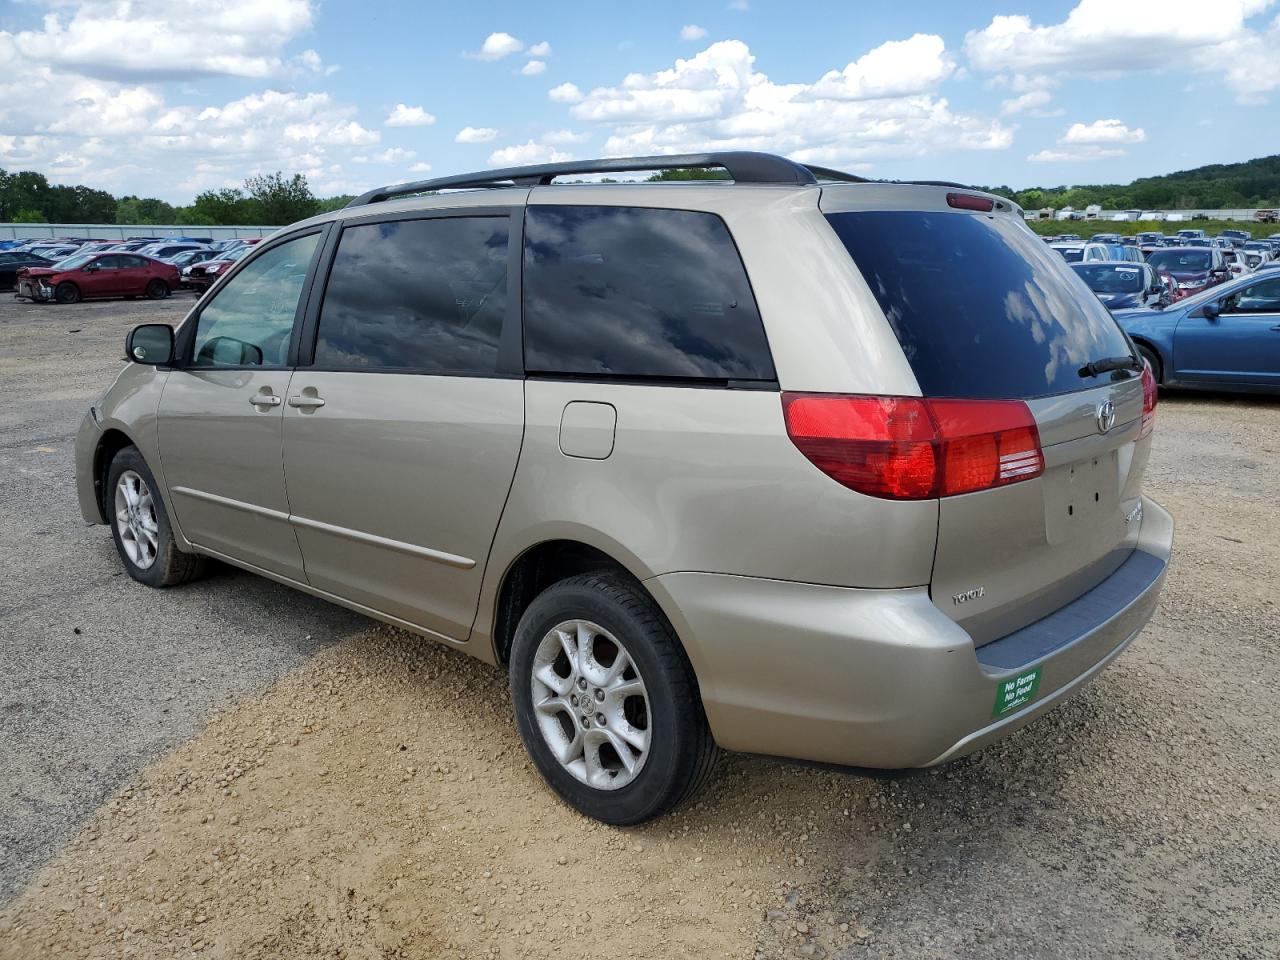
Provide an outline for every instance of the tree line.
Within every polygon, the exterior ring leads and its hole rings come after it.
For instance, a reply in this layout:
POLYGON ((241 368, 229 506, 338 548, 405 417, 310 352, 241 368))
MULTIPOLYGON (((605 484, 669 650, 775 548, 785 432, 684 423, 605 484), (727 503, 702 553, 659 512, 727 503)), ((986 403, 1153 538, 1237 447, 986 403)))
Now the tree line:
MULTIPOLYGON (((246 178, 243 187, 203 191, 188 206, 176 206, 159 199, 131 195, 116 197, 108 192, 81 185, 50 184, 44 175, 31 171, 8 172, 0 169, 0 222, 103 223, 205 225, 283 225, 346 205, 351 196, 315 198, 304 174, 269 173, 246 178)), ((1107 209, 1223 209, 1280 206, 1280 154, 1234 164, 1211 165, 1156 177, 1140 178, 1128 184, 1040 187, 1018 190, 1005 186, 980 188, 1008 197, 1027 210, 1069 206, 1079 209, 1095 203, 1107 209)), ((672 170, 655 172, 649 180, 724 179, 727 175, 721 170, 672 170)))
POLYGON ((1269 208, 1280 207, 1280 154, 1239 163, 1211 165, 1161 176, 1136 179, 1128 184, 1044 187, 1014 190, 1006 186, 981 188, 1011 199, 1026 210, 1071 207, 1078 210, 1094 203, 1110 210, 1142 209, 1147 210, 1269 208))
POLYGON ((31 171, 8 172, 0 168, 0 222, 39 223, 69 223, 172 224, 198 226, 227 225, 284 225, 343 206, 352 198, 348 195, 321 199, 314 196, 303 173, 286 176, 279 171, 246 178, 243 187, 201 191, 189 206, 173 205, 157 198, 132 195, 117 197, 108 192, 81 185, 50 184, 44 175, 31 171))

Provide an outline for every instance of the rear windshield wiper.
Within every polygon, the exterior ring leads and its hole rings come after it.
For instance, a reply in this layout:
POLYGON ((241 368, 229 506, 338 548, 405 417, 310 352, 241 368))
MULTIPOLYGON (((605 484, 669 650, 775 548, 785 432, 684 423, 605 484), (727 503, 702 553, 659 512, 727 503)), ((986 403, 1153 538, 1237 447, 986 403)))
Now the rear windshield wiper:
POLYGON ((1108 372, 1119 370, 1127 370, 1142 371, 1142 362, 1134 356, 1120 356, 1100 359, 1086 364, 1078 370, 1078 374, 1083 378, 1096 376, 1108 372))

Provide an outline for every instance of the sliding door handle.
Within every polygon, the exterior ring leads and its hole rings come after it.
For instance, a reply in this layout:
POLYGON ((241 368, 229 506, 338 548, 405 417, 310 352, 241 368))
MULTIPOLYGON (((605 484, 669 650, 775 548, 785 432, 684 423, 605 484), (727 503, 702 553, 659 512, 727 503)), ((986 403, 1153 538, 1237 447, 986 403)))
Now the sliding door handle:
POLYGON ((255 406, 265 406, 272 407, 279 406, 281 402, 281 398, 275 395, 262 393, 249 398, 249 402, 255 406))
POLYGON ((325 400, 317 396, 299 395, 295 395, 288 398, 288 405, 295 408, 310 409, 321 407, 325 405, 325 400))

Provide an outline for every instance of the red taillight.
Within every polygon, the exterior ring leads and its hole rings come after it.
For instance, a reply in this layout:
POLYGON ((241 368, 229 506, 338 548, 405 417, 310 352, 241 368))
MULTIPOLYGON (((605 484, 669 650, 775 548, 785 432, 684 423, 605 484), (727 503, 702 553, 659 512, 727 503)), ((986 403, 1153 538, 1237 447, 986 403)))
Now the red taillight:
POLYGON ((844 486, 869 495, 893 499, 918 500, 973 492, 1037 477, 1045 470, 1035 420, 1023 401, 987 401, 784 393, 782 399, 787 432, 798 449, 818 468, 844 486))
POLYGON ((1141 381, 1143 396, 1142 421, 1139 439, 1146 437, 1152 432, 1154 425, 1154 419, 1158 396, 1158 387, 1150 366, 1144 359, 1141 381))
POLYGON ((993 199, 977 196, 964 194, 948 193, 946 199, 949 206, 960 209, 989 212, 993 209, 994 203, 993 199))

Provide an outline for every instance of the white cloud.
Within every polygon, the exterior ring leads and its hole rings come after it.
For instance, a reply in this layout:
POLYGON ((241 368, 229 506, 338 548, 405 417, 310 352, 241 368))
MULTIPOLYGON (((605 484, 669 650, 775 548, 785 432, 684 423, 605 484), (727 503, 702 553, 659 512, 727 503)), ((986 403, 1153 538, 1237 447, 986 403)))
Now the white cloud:
POLYGON ((536 57, 545 58, 551 56, 552 50, 551 46, 548 41, 543 41, 528 47, 527 54, 532 57, 536 57))
POLYGON ((531 140, 525 143, 497 149, 489 155, 489 164, 496 166, 515 166, 566 161, 572 159, 572 155, 545 144, 531 140))
POLYGON ((1114 158, 1125 155, 1126 151, 1119 145, 1144 142, 1147 136, 1142 128, 1130 128, 1118 119, 1101 119, 1089 124, 1078 122, 1071 125, 1057 142, 1057 147, 1042 150, 1027 157, 1028 161, 1036 163, 1055 162, 1080 162, 1114 158))
POLYGON ((413 150, 397 147, 393 147, 379 153, 371 155, 357 155, 352 158, 354 162, 361 163, 392 164, 398 164, 413 158, 417 154, 413 150))
POLYGON ((849 64, 840 71, 829 71, 813 86, 812 95, 822 99, 855 100, 903 96, 932 90, 954 73, 955 64, 946 51, 942 38, 935 35, 917 34, 906 40, 886 42, 849 64))
POLYGON ((1129 0, 1120 8, 1111 0, 1080 0, 1061 24, 1035 25, 1028 15, 997 15, 985 28, 966 33, 964 48, 973 66, 984 71, 1066 70, 1078 72, 1159 69, 1187 69, 1222 73, 1227 84, 1244 99, 1256 98, 1259 78, 1266 90, 1280 85, 1265 65, 1273 55, 1275 41, 1280 39, 1280 30, 1274 23, 1266 36, 1250 28, 1245 21, 1269 7, 1273 0, 1217 0, 1209 8, 1200 0, 1129 0), (1244 70, 1238 69, 1242 60, 1252 61, 1244 70))
POLYGON ((524 75, 529 76, 534 76, 539 75, 545 72, 547 66, 545 62, 540 60, 530 60, 525 63, 520 72, 524 75))
POLYGON ((707 29, 695 24, 689 24, 682 27, 680 31, 680 39, 684 41, 697 41, 707 36, 707 29))
POLYGON ((1027 161, 1035 163, 1060 162, 1078 162, 1113 158, 1125 155, 1125 150, 1110 148, 1105 148, 1094 145, 1086 145, 1075 148, 1055 149, 1045 149, 1028 156, 1027 161))
POLYGON ((409 106, 403 103, 398 103, 385 120, 383 125, 391 127, 412 127, 432 125, 436 122, 436 117, 426 111, 420 106, 409 106))
POLYGON ((491 61, 499 60, 523 50, 525 45, 512 35, 504 32, 495 32, 486 37, 478 52, 466 54, 469 58, 491 61))
POLYGON ((569 109, 578 120, 604 125, 608 131, 603 153, 611 156, 717 149, 750 149, 784 153, 798 160, 829 165, 853 166, 888 157, 920 156, 937 149, 1004 149, 1012 143, 1012 130, 995 120, 954 113, 947 102, 927 90, 951 72, 950 59, 941 43, 909 41, 916 78, 904 77, 898 62, 878 48, 841 71, 833 71, 817 83, 776 83, 755 69, 752 53, 741 40, 715 42, 694 56, 676 61, 673 67, 651 74, 631 74, 617 86, 596 88, 569 109))
POLYGON ((1001 112, 1007 116, 1042 107, 1051 101, 1051 94, 1044 90, 1033 90, 1013 98, 1003 100, 1001 104, 1001 112))
POLYGON ((82 182, 119 193, 134 192, 188 203, 192 193, 212 187, 236 186, 253 173, 278 170, 305 173, 317 194, 348 192, 358 185, 344 179, 342 161, 379 143, 380 135, 359 123, 356 109, 321 92, 303 93, 268 89, 219 104, 170 103, 159 86, 122 83, 71 74, 22 59, 0 33, 0 130, 20 131, 24 134, 0 137, 0 165, 42 170, 55 182, 82 182), (92 160, 85 164, 72 164, 67 157, 92 160))
POLYGON ((549 97, 552 101, 564 103, 575 103, 583 100, 583 95, 580 89, 574 84, 570 82, 565 82, 551 89, 548 94, 549 97))
POLYGON ((305 73, 327 76, 337 72, 339 68, 333 65, 326 65, 318 52, 312 49, 306 49, 292 59, 292 63, 300 70, 305 73))
POLYGON ((1118 119, 1101 119, 1090 124, 1076 123, 1071 126, 1059 142, 1065 144, 1137 143, 1146 140, 1145 131, 1141 128, 1130 129, 1118 119))
POLYGON ((432 171, 432 166, 430 163, 422 162, 417 162, 408 167, 408 172, 413 173, 426 173, 432 171))
POLYGON ((576 132, 568 129, 564 129, 548 133, 540 137, 541 142, 548 144, 577 144, 585 142, 591 138, 589 134, 576 132))
POLYGON ((1245 31, 1239 36, 1215 46, 1195 52, 1189 60, 1193 68, 1202 71, 1221 71, 1227 86, 1236 92, 1238 102, 1253 105, 1265 103, 1267 94, 1280 87, 1280 71, 1275 70, 1276 52, 1280 47, 1280 16, 1278 16, 1264 33, 1256 31, 1245 31))
POLYGON ((496 138, 499 131, 492 128, 477 128, 466 126, 454 138, 455 142, 463 144, 473 144, 489 142, 496 138))
POLYGON ((121 0, 83 0, 67 15, 68 4, 54 3, 55 11, 45 15, 41 29, 8 34, 18 55, 30 61, 107 80, 174 79, 219 75, 261 78, 281 72, 285 66, 282 54, 285 44, 312 27, 314 12, 310 0, 206 0, 202 2, 132 3, 121 0))

